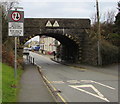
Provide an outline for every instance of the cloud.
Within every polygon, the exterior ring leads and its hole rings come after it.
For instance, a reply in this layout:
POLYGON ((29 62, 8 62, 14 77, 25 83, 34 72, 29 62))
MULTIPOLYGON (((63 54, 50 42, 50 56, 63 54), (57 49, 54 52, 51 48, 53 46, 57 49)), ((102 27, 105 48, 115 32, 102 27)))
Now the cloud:
POLYGON ((41 2, 33 2, 35 3, 30 2, 28 3, 26 2, 23 4, 25 12, 25 16, 27 17, 31 16, 29 17, 72 17, 76 16, 79 17, 77 16, 81 17, 84 13, 86 15, 92 11, 91 9, 88 9, 89 6, 90 8, 93 7, 95 6, 93 4, 91 7, 89 5, 92 3, 86 3, 88 4, 83 3, 69 2, 70 3, 64 2, 45 2, 47 3, 41 2))
MULTIPOLYGON (((43 1, 45 0, 43 0, 38 2, 37 1, 39 0, 34 0, 35 1, 37 2, 33 2, 32 2, 33 0, 27 0, 28 1, 30 2, 26 2, 26 0, 24 1, 25 2, 21 2, 21 6, 25 7, 24 8, 25 13, 25 17, 30 18, 89 18, 96 13, 96 9, 95 4, 96 6, 96 0, 90 0, 95 2, 76 2, 76 0, 69 0, 72 2, 67 2, 67 0, 63 2, 57 2, 61 0, 56 0, 56 2, 44 2, 48 0, 43 1)), ((100 2, 99 5, 100 9, 100 13, 103 14, 109 9, 111 8, 112 10, 116 10, 117 12, 116 6, 117 8, 117 2, 100 2)), ((48 1, 52 1, 54 0, 50 0, 48 1)), ((87 0, 83 0, 85 1, 87 0)))
MULTIPOLYGON (((34 2, 95 2, 96 0, 34 0, 34 2)), ((98 0, 100 2, 118 2, 120 0, 98 0)), ((33 2, 33 0, 20 0, 23 2, 33 2)))

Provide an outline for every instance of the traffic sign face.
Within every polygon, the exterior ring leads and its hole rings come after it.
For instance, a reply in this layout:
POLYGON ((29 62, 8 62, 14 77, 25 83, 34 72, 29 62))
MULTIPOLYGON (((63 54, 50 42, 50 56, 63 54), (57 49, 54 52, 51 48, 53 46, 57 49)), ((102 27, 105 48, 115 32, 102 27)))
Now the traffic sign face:
POLYGON ((23 36, 23 29, 24 31, 23 27, 23 23, 15 22, 9 22, 8 25, 8 30, 9 28, 8 32, 9 36, 23 36))
POLYGON ((24 22, 24 12, 22 11, 15 11, 11 10, 9 11, 8 12, 8 22, 24 22))
POLYGON ((21 13, 20 15, 19 11, 13 11, 11 15, 12 20, 16 22, 20 20, 21 18, 21 13))
POLYGON ((23 36, 24 30, 23 32, 24 28, 24 12, 22 11, 14 11, 10 10, 8 13, 8 35, 11 36, 23 36))

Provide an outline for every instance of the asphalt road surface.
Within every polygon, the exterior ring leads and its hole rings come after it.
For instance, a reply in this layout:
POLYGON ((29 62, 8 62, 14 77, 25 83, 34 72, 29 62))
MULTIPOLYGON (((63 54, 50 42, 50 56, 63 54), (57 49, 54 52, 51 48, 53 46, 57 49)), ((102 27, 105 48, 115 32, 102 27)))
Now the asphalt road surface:
POLYGON ((118 76, 116 75, 109 74, 93 70, 81 68, 79 68, 68 66, 62 65, 58 63, 52 61, 48 58, 44 56, 31 52, 30 51, 30 55, 35 58, 35 62, 36 64, 41 66, 42 67, 41 69, 44 74, 51 84, 57 89, 61 91, 60 95, 64 101, 69 102, 118 102, 118 76))

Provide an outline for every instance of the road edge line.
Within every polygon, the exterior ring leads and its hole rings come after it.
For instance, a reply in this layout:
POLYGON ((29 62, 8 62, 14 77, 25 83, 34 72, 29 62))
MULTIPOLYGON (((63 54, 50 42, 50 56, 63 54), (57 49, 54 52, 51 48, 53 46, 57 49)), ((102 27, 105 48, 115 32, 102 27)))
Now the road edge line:
MULTIPOLYGON (((45 76, 43 76, 48 83, 50 84, 54 91, 58 91, 57 90, 51 83, 45 76)), ((65 104, 67 104, 64 98, 58 93, 57 94, 65 104)))
POLYGON ((39 72, 40 67, 41 68, 43 68, 35 63, 36 67, 39 68, 38 71, 40 74, 43 80, 42 80, 44 84, 48 90, 49 92, 52 96, 56 103, 57 103, 57 101, 55 97, 52 92, 48 86, 45 82, 43 78, 44 76, 41 75, 41 72, 39 72))
POLYGON ((58 93, 53 93, 56 91, 57 91, 57 90, 46 77, 47 76, 43 75, 41 70, 40 70, 42 67, 38 65, 35 63, 35 64, 37 67, 39 72, 43 79, 43 81, 50 93, 53 97, 56 102, 57 103, 61 102, 56 98, 59 97, 63 103, 67 104, 66 100, 58 93), (56 94, 57 96, 54 95, 56 94), (50 87, 51 87, 51 88, 50 89, 50 87))

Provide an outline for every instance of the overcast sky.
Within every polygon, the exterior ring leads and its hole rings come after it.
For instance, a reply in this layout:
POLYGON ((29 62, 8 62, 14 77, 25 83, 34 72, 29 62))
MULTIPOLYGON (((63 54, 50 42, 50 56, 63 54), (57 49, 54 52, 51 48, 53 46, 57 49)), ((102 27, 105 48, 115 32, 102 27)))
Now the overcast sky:
MULTIPOLYGON (((42 17, 43 18, 90 18, 95 14, 96 10, 95 3, 96 5, 95 1, 97 0, 20 0, 21 2, 20 4, 23 8, 24 6, 25 16, 25 17, 34 18, 32 17, 38 18, 42 17)), ((113 11, 117 12, 117 2, 120 0, 98 0, 100 1, 99 6, 100 10, 100 14, 103 14, 109 11, 113 11)))
MULTIPOLYGON (((92 16, 93 18, 96 12, 96 0, 20 0, 20 5, 18 6, 22 6, 24 9, 25 14, 25 18, 87 18, 92 19, 92 16)), ((103 17, 103 15, 109 11, 114 11, 116 15, 118 11, 117 10, 117 2, 120 0, 98 0, 99 2, 100 14, 102 18, 102 22, 103 20, 104 15, 103 17)))

